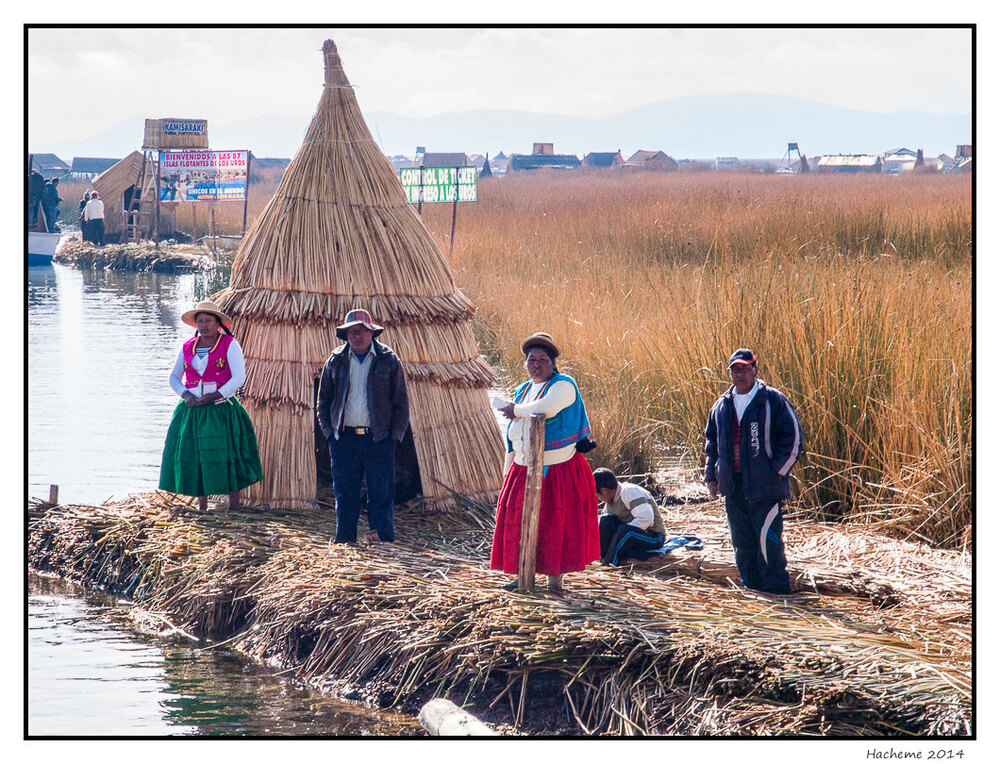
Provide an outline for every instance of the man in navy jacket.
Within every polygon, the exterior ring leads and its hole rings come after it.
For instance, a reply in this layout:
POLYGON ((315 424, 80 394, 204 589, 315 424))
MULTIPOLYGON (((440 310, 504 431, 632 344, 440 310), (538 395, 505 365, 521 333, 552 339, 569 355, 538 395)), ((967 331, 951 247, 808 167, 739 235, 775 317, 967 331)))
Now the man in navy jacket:
POLYGON ((402 441, 409 425, 409 404, 407 386, 400 361, 391 349, 375 340, 383 331, 367 310, 357 309, 348 312, 343 324, 337 327, 335 335, 346 343, 334 351, 325 363, 320 380, 316 411, 319 423, 329 445, 337 515, 336 543, 356 543, 361 504, 362 478, 366 485, 368 518, 370 530, 365 539, 390 542, 395 540, 393 511, 397 444, 402 441))
POLYGON ((791 405, 785 396, 757 380, 757 360, 750 349, 740 348, 729 359, 729 372, 733 385, 716 402, 710 411, 705 432, 706 469, 705 480, 712 497, 723 494, 738 569, 745 587, 780 594, 790 592, 790 585, 782 539, 781 500, 790 498, 789 473, 801 452, 802 444, 801 428, 791 405))

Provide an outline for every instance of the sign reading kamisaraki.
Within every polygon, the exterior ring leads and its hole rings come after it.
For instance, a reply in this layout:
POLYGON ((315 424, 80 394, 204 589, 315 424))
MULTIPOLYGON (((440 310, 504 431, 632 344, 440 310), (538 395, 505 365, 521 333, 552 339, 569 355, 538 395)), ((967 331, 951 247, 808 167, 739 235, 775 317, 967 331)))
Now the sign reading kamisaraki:
POLYGON ((455 202, 457 197, 457 202, 477 202, 477 169, 473 166, 454 168, 408 168, 400 170, 400 178, 409 203, 455 202))
POLYGON ((248 150, 228 151, 200 151, 159 151, 160 189, 160 200, 168 202, 175 201, 196 201, 241 200, 246 198, 247 188, 248 150))

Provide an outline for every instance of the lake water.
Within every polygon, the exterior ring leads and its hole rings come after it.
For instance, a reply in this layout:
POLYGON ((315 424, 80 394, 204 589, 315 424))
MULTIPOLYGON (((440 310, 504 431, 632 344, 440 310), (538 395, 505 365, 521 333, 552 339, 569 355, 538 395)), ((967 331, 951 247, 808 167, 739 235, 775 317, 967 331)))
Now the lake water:
MULTIPOLYGON (((78 270, 56 264, 28 269, 28 496, 48 498, 50 484, 58 484, 60 503, 94 503, 156 489, 163 440, 177 398, 166 381, 181 343, 194 331, 180 321, 180 314, 224 285, 203 275, 147 275, 78 270)), ((358 709, 278 679, 224 651, 177 647, 163 640, 143 637, 114 615, 122 611, 113 601, 32 575, 28 599, 28 732, 32 735, 193 735, 214 734, 295 735, 406 735, 420 732, 411 719, 358 709)))
POLYGON ((29 577, 28 674, 27 734, 34 736, 300 736, 304 735, 401 736, 421 734, 420 725, 406 717, 367 710, 331 699, 249 663, 224 648, 204 650, 137 633, 125 618, 125 608, 109 595, 89 592, 57 579, 33 575, 29 577))

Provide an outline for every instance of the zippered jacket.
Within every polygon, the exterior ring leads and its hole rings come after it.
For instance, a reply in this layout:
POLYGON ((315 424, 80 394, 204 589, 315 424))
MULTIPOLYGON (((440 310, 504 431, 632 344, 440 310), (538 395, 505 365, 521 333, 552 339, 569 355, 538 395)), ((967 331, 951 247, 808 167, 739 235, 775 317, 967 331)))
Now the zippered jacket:
MULTIPOLYGON (((372 344, 374 358, 367 379, 367 398, 373 441, 379 441, 390 436, 398 442, 402 440, 409 423, 409 408, 407 388, 400 360, 391 349, 373 339, 372 344)), ((328 441, 342 420, 347 398, 350 375, 350 346, 346 343, 334 351, 325 363, 320 380, 316 411, 320 426, 328 441)))
MULTIPOLYGON (((777 500, 790 498, 789 473, 801 453, 803 437, 800 424, 788 399, 780 392, 758 381, 758 390, 747 406, 740 422, 740 456, 743 494, 750 500, 772 499, 777 500)), ((709 414, 705 434, 705 482, 718 481, 718 491, 724 496, 732 495, 734 489, 733 470, 733 420, 735 413, 734 396, 735 388, 731 386, 714 404, 709 414)))

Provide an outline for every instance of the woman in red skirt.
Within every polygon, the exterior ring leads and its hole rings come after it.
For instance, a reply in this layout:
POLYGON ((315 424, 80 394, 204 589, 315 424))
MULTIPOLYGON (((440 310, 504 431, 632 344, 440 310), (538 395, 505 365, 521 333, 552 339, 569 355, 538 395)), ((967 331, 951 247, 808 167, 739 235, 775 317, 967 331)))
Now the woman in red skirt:
MULTIPOLYGON (((582 570, 600 556, 596 490, 591 469, 583 455, 591 429, 584 405, 574 378, 558 372, 555 359, 561 354, 552 336, 537 332, 523 341, 521 347, 530 379, 518 387, 514 400, 501 410, 510 421, 507 431, 507 454, 504 468, 505 478, 499 497, 490 568, 517 575, 518 570, 521 517, 525 491, 528 418, 537 413, 546 415, 544 466, 535 571, 548 576, 549 589, 561 590, 563 573, 582 570)), ((516 580, 504 585, 505 589, 515 589, 516 580)))

